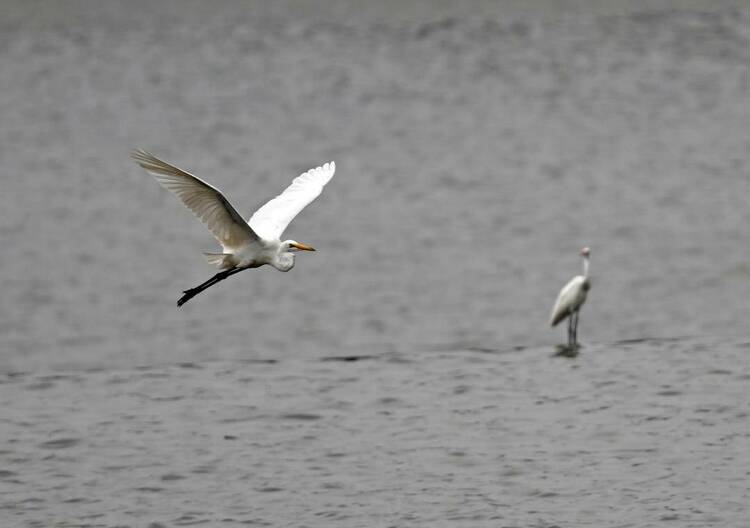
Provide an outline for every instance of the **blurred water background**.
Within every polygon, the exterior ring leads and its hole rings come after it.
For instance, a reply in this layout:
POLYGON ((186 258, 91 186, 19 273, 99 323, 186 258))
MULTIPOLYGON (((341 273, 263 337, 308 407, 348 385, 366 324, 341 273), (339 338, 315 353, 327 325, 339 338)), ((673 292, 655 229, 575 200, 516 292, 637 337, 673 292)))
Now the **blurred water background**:
POLYGON ((0 217, 0 373, 3 526, 147 525, 392 526, 559 526, 744 525, 747 500, 747 350, 750 297, 750 177, 750 7, 742 2, 652 1, 364 2, 8 1, 0 2, 0 217), (218 186, 246 216, 306 169, 335 159, 338 172, 322 196, 293 221, 286 235, 317 247, 286 274, 267 268, 241 273, 176 309, 179 293, 214 274, 200 254, 217 246, 200 222, 128 158, 134 147, 146 149, 218 186), (580 270, 579 248, 592 246, 593 289, 581 317, 582 356, 549 359, 565 333, 546 324, 558 288, 580 270))

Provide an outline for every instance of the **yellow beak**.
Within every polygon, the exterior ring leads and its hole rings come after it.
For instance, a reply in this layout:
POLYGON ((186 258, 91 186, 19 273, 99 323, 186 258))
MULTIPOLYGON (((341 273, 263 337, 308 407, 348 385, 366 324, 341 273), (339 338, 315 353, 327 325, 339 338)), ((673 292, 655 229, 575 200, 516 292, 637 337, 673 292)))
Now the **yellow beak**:
POLYGON ((314 248, 308 245, 301 243, 294 243, 290 245, 300 250, 309 251, 316 251, 314 248))

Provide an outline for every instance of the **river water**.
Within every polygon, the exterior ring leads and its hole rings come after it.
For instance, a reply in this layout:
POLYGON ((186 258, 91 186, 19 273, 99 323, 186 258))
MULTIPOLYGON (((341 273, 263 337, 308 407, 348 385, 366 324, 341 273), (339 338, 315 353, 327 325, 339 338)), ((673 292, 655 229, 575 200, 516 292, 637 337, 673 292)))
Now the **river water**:
POLYGON ((475 2, 348 3, 332 2, 3 2, 0 8, 0 153, 2 161, 0 252, 0 517, 3 526, 486 526, 746 526, 748 497, 747 402, 750 290, 750 177, 750 8, 734 2, 475 2), (235 276, 177 308, 179 293, 212 275, 199 252, 217 248, 209 233, 127 156, 132 148, 143 147, 217 185, 247 216, 304 170, 335 159, 338 172, 321 197, 291 223, 287 236, 317 247, 286 274, 265 267, 235 276), (591 246, 593 285, 580 322, 581 353, 574 358, 554 355, 566 332, 546 325, 555 294, 580 269, 579 248, 591 246))

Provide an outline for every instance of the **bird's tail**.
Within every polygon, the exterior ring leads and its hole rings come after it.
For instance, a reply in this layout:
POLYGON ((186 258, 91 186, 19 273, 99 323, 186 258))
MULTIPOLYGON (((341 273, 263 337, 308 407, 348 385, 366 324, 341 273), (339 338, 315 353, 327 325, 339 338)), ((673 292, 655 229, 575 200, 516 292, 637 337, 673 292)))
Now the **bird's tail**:
POLYGON ((203 254, 209 264, 214 265, 222 269, 226 269, 230 268, 234 266, 234 264, 231 260, 232 255, 224 253, 212 253, 204 252, 203 254))

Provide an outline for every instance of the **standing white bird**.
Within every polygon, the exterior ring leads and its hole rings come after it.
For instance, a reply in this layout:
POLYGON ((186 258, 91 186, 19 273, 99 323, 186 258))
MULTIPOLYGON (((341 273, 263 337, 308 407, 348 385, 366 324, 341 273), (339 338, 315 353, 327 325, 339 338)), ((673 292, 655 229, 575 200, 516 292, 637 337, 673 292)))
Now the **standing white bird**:
POLYGON ((246 222, 219 190, 198 178, 157 158, 148 152, 138 149, 130 154, 138 164, 152 174, 162 186, 175 194, 206 226, 222 246, 222 253, 204 253, 209 263, 217 266, 223 270, 207 281, 191 289, 185 290, 183 296, 176 303, 180 306, 204 290, 238 272, 268 264, 283 272, 291 270, 295 263, 295 251, 316 251, 311 246, 292 240, 281 241, 280 236, 292 220, 309 204, 318 197, 335 172, 334 161, 301 174, 282 193, 265 204, 246 222))
POLYGON ((584 303, 591 285, 588 273, 589 271, 589 263, 590 249, 586 246, 580 251, 583 258, 583 274, 573 278, 563 287, 558 296, 552 311, 550 319, 550 325, 554 327, 567 317, 569 318, 568 331, 568 344, 571 348, 577 346, 577 329, 580 309, 584 303))

